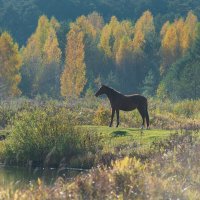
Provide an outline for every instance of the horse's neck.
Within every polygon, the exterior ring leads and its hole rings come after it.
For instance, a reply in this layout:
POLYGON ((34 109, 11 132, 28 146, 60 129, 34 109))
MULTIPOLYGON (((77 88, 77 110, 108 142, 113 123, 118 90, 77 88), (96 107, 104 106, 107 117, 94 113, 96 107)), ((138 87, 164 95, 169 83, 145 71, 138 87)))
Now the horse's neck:
POLYGON ((117 91, 116 93, 116 91, 109 88, 107 92, 106 93, 106 94, 110 101, 111 103, 113 101, 118 93, 117 91))

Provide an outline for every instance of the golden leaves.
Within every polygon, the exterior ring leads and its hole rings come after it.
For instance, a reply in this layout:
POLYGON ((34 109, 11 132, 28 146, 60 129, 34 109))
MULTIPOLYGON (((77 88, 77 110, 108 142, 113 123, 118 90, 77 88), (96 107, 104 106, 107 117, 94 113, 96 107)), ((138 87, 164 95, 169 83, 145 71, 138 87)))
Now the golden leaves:
POLYGON ((172 23, 170 24, 168 20, 163 26, 160 33, 162 41, 161 42, 161 47, 162 63, 161 74, 165 72, 173 62, 181 56, 184 55, 188 48, 192 45, 195 38, 197 21, 197 17, 191 12, 189 12, 187 17, 185 20, 182 18, 176 20, 172 23))
POLYGON ((21 79, 19 72, 19 70, 22 64, 22 60, 18 49, 18 45, 15 43, 13 41, 12 37, 6 32, 5 32, 0 35, 0 80, 3 85, 5 84, 7 89, 3 92, 6 93, 3 95, 8 96, 15 96, 20 94, 21 93, 19 89, 18 88, 18 84, 20 83, 21 79))
POLYGON ((68 34, 67 38, 66 59, 65 68, 61 77, 61 95, 65 97, 68 96, 79 96, 83 89, 87 81, 86 78, 86 66, 84 60, 85 56, 84 47, 84 33, 81 31, 72 28, 68 34))

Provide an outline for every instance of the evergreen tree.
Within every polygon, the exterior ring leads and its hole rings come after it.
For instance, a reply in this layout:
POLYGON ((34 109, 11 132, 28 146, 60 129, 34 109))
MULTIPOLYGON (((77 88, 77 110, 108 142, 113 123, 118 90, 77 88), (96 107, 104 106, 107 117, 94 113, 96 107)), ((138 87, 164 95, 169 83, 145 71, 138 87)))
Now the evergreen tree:
POLYGON ((153 96, 155 95, 156 85, 156 78, 152 71, 151 69, 145 78, 145 80, 143 82, 143 87, 141 88, 142 92, 145 96, 153 96))

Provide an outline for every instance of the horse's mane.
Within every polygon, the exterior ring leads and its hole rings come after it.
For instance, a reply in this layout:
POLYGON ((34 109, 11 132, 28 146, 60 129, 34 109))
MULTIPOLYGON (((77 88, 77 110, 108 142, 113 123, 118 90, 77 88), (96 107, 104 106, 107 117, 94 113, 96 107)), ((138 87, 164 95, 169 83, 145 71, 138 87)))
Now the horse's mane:
POLYGON ((122 93, 106 85, 104 85, 104 86, 113 92, 116 93, 123 95, 122 93))

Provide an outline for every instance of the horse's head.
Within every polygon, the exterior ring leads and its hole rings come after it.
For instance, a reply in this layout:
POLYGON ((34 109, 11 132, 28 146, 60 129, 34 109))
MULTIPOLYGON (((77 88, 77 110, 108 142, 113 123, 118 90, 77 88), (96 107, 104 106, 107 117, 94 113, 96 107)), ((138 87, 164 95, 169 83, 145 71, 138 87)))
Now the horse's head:
POLYGON ((95 96, 97 97, 101 95, 106 93, 107 89, 106 91, 107 87, 104 85, 102 85, 100 89, 96 92, 95 96))

